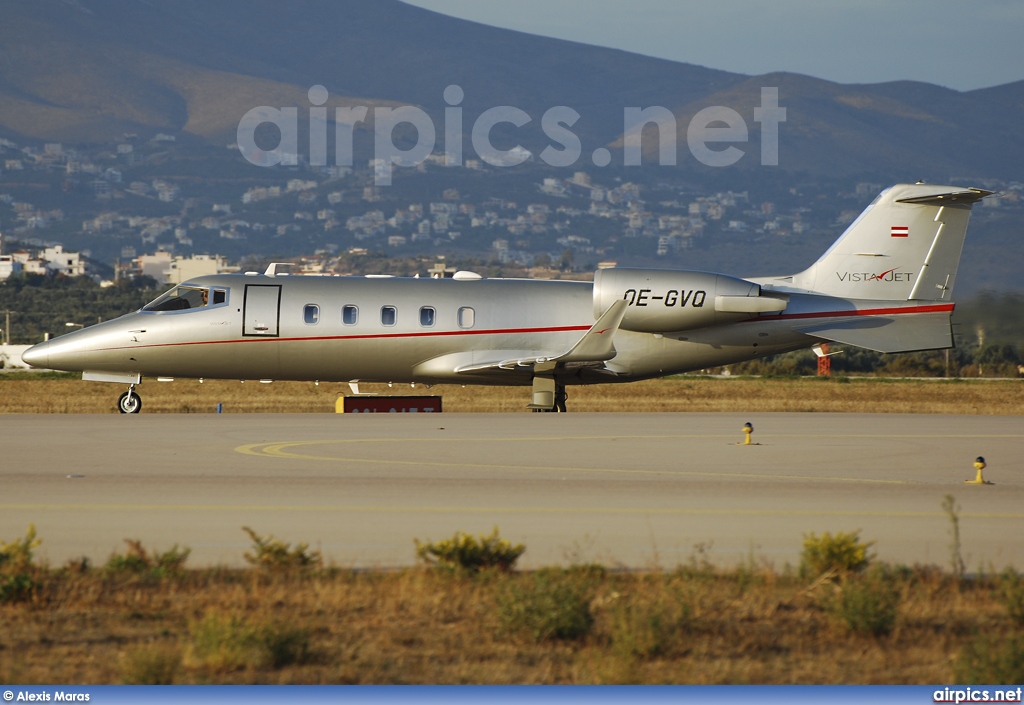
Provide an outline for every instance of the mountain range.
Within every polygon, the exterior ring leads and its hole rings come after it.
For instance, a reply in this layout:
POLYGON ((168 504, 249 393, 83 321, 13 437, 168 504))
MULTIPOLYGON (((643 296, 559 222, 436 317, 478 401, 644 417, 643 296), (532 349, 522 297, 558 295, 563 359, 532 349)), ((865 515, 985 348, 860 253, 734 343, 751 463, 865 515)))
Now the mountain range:
MULTIPOLYGON (((1024 81, 966 92, 910 81, 850 86, 786 72, 749 76, 492 27, 442 15, 393 0, 219 0, 213 3, 202 0, 7 0, 0 5, 0 136, 77 144, 114 141, 126 132, 150 135, 161 132, 222 145, 233 142, 240 117, 255 106, 309 108, 308 88, 321 84, 329 90, 329 107, 415 105, 443 124, 445 88, 455 83, 464 90, 463 110, 467 121, 490 107, 509 105, 525 110, 536 124, 510 135, 532 150, 551 142, 537 125, 547 108, 566 105, 582 115, 572 130, 582 140, 584 160, 594 148, 607 147, 621 165, 625 107, 665 106, 676 116, 681 169, 704 169, 685 152, 687 126, 699 109, 722 105, 737 111, 750 125, 749 152, 756 154, 761 133, 753 118, 763 87, 777 87, 786 118, 779 131, 779 172, 836 176, 884 175, 887 181, 1019 177, 1024 145, 1017 132, 1024 112, 1024 81)), ((646 160, 657 157, 657 142, 644 140, 646 160)), ((753 157, 738 164, 748 168, 758 163, 753 157)))

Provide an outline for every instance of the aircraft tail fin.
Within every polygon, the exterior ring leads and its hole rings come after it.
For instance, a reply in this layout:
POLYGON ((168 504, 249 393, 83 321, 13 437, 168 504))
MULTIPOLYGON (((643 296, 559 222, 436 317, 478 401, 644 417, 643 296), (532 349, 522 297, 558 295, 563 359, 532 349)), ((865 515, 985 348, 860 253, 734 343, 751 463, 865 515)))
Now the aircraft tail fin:
POLYGON ((882 192, 810 268, 792 277, 793 286, 817 293, 853 299, 899 301, 911 300, 934 301, 950 301, 972 205, 993 192, 980 189, 920 184, 898 184, 882 192))

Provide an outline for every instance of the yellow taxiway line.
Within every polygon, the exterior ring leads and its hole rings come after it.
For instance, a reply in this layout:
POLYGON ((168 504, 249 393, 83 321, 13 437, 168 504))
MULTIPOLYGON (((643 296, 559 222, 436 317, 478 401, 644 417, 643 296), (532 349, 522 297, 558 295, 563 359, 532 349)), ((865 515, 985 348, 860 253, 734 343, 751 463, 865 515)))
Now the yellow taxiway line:
MULTIPOLYGON (((415 513, 518 514, 577 514, 653 515, 674 516, 698 515, 713 516, 818 516, 892 518, 949 518, 944 512, 878 511, 797 510, 680 508, 608 507, 575 508, 567 507, 496 507, 365 505, 272 505, 122 504, 0 504, 0 511, 30 510, 49 511, 179 511, 202 512, 249 511, 272 512, 327 513, 355 512, 372 513, 410 512, 415 513)), ((1024 513, 982 513, 959 513, 960 518, 1003 520, 1024 520, 1024 513)))

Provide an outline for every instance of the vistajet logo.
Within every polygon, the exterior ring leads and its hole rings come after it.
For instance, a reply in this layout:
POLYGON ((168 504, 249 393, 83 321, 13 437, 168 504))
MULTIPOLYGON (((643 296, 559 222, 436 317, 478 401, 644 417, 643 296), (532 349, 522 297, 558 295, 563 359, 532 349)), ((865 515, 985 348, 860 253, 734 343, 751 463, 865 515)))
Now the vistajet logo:
MULTIPOLYGON (((435 152, 438 131, 431 117, 418 106, 373 107, 374 153, 372 162, 377 185, 390 185, 395 167, 416 167, 435 152), (401 150, 394 142, 395 129, 402 125, 412 126, 417 134, 415 145, 401 150)), ((298 140, 299 108, 260 106, 247 111, 237 126, 237 146, 248 162, 260 166, 297 165, 299 152, 298 140), (281 136, 273 149, 257 146, 256 131, 264 123, 276 126, 281 136)), ((746 156, 746 152, 735 145, 749 142, 749 127, 742 114, 727 106, 710 106, 697 112, 686 127, 686 141, 690 154, 702 164, 712 167, 729 167, 746 156)), ((658 136, 657 165, 677 165, 677 118, 667 107, 624 107, 622 151, 623 166, 640 166, 643 158, 643 131, 648 125, 656 126, 658 136)), ((494 167, 518 166, 536 155, 520 145, 501 150, 491 143, 492 130, 500 124, 524 130, 534 117, 517 107, 504 105, 487 109, 475 117, 470 128, 470 141, 478 159, 494 167)), ((539 124, 549 143, 537 156, 547 165, 557 167, 577 167, 585 152, 580 138, 572 129, 582 115, 569 106, 556 106, 544 111, 539 124)), ((778 87, 761 88, 761 105, 753 109, 753 120, 760 125, 760 162, 765 167, 779 164, 779 124, 786 121, 786 109, 778 105, 778 87)), ((466 94, 459 85, 449 85, 444 91, 443 155, 445 167, 462 167, 466 121, 461 105, 466 94)), ((309 165, 328 166, 328 90, 317 84, 308 90, 309 165)), ((335 107, 335 166, 353 166, 354 131, 358 123, 367 121, 371 109, 367 106, 335 107)), ((599 168, 612 164, 612 152, 602 145, 590 152, 590 161, 599 168)))
POLYGON ((862 282, 912 282, 916 272, 900 272, 897 267, 878 274, 867 272, 835 272, 841 282, 853 283, 862 282))

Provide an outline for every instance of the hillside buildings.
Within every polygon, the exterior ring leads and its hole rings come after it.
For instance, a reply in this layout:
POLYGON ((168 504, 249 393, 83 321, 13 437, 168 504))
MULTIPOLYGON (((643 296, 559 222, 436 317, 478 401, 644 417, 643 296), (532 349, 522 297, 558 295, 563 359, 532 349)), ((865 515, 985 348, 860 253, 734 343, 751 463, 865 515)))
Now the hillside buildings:
POLYGON ((0 235, 0 280, 5 280, 11 276, 23 273, 49 275, 79 276, 86 273, 86 261, 80 253, 65 251, 62 245, 56 245, 34 252, 23 249, 8 253, 4 252, 2 235, 0 235))

